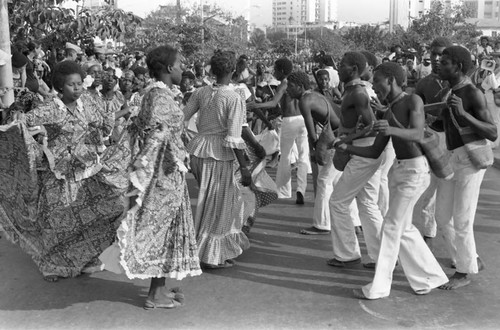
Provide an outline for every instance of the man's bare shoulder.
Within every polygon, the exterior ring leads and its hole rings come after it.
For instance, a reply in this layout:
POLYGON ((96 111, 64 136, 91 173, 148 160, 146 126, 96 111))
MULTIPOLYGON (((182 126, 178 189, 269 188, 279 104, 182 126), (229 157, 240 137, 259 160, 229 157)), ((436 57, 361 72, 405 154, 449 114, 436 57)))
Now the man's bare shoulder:
POLYGON ((411 95, 407 95, 407 102, 416 103, 422 104, 423 106, 423 102, 422 98, 419 95, 415 94, 409 94, 411 95))
POLYGON ((345 97, 361 98, 365 98, 369 100, 369 96, 364 87, 360 85, 356 86, 354 86, 348 90, 345 91, 344 96, 345 97))

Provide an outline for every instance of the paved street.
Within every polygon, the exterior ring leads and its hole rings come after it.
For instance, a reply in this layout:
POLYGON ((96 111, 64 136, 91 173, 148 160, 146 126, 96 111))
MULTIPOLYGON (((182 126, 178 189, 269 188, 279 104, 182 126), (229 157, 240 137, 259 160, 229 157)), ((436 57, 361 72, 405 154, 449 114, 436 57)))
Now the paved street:
MULTIPOLYGON (((282 200, 261 210, 257 224, 251 234, 252 247, 237 259, 237 265, 230 269, 209 271, 200 276, 180 282, 186 294, 186 305, 178 309, 145 311, 142 306, 149 282, 138 280, 130 281, 124 276, 103 272, 60 281, 54 284, 45 282, 28 256, 2 236, 0 245, 0 329, 276 329, 458 329, 497 329, 500 321, 500 257, 500 170, 492 168, 487 171, 482 187, 475 228, 478 250, 486 265, 486 270, 478 274, 470 286, 454 291, 435 290, 425 297, 413 294, 400 267, 396 268, 391 297, 376 301, 361 301, 352 297, 352 290, 372 280, 373 272, 358 265, 350 269, 336 270, 324 263, 330 256, 331 245, 329 236, 303 236, 298 234, 300 228, 310 225, 313 203, 310 183, 305 206, 296 206, 293 200, 282 200)), ((447 274, 453 274, 441 243, 438 238, 433 249, 447 274)), ((190 179, 191 196, 196 196, 195 183, 190 179)))

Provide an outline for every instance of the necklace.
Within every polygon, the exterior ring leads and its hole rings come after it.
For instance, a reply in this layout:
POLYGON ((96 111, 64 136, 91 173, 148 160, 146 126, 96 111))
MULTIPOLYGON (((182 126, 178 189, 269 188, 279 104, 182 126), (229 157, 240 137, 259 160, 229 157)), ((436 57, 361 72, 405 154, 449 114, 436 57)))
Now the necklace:
POLYGON ((465 77, 461 80, 455 85, 451 87, 451 90, 454 91, 458 90, 472 83, 469 77, 465 77))
POLYGON ((396 98, 389 103, 388 108, 392 108, 392 106, 398 102, 404 97, 407 95, 405 92, 402 92, 396 96, 396 98))
POLYGON ((345 88, 352 87, 350 86, 362 85, 362 82, 360 78, 355 78, 357 79, 354 79, 345 84, 344 87, 345 88))

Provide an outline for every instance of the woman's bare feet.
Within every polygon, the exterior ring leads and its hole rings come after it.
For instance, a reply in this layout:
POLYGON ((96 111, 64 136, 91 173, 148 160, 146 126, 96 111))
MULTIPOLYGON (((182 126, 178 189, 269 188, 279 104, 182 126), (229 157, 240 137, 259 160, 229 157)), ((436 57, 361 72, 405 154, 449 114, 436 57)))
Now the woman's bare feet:
POLYGON ((171 309, 182 306, 184 301, 184 295, 181 293, 177 293, 173 292, 165 287, 159 287, 147 298, 144 307, 146 309, 151 309, 160 308, 171 309))
POLYGON ((152 278, 150 288, 144 307, 146 309, 163 308, 170 309, 182 306, 184 303, 184 295, 180 287, 169 289, 165 288, 165 278, 152 278))

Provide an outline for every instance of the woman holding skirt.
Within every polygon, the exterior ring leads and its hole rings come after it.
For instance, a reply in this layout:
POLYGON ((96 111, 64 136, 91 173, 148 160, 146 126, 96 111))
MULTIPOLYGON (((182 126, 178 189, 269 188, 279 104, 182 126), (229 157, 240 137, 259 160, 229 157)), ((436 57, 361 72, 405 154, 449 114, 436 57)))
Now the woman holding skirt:
POLYGON ((198 202, 195 218, 195 224, 200 260, 206 269, 231 267, 233 263, 232 259, 240 255, 249 245, 248 239, 242 231, 244 220, 243 200, 235 176, 233 165, 237 159, 240 168, 243 186, 248 186, 251 182, 251 173, 244 155, 245 143, 241 136, 242 126, 245 121, 246 115, 244 102, 238 93, 229 85, 236 61, 234 53, 228 52, 220 52, 211 57, 211 72, 217 76, 217 82, 213 85, 200 88, 195 91, 184 109, 185 119, 189 120, 194 114, 198 112, 198 134, 190 142, 187 149, 191 155, 191 165, 192 171, 200 187, 198 202))
POLYGON ((180 83, 182 71, 181 66, 181 56, 176 49, 169 46, 161 46, 151 51, 147 56, 147 63, 151 76, 157 80, 147 87, 140 112, 130 127, 132 156, 132 161, 129 169, 130 183, 128 212, 118 231, 120 254, 120 263, 129 278, 152 279, 149 293, 144 306, 146 309, 155 308, 174 308, 183 304, 184 296, 178 288, 168 289, 165 283, 166 277, 180 280, 187 276, 193 276, 201 274, 186 179, 188 155, 181 139, 184 120, 183 114, 174 100, 171 85, 180 83))

